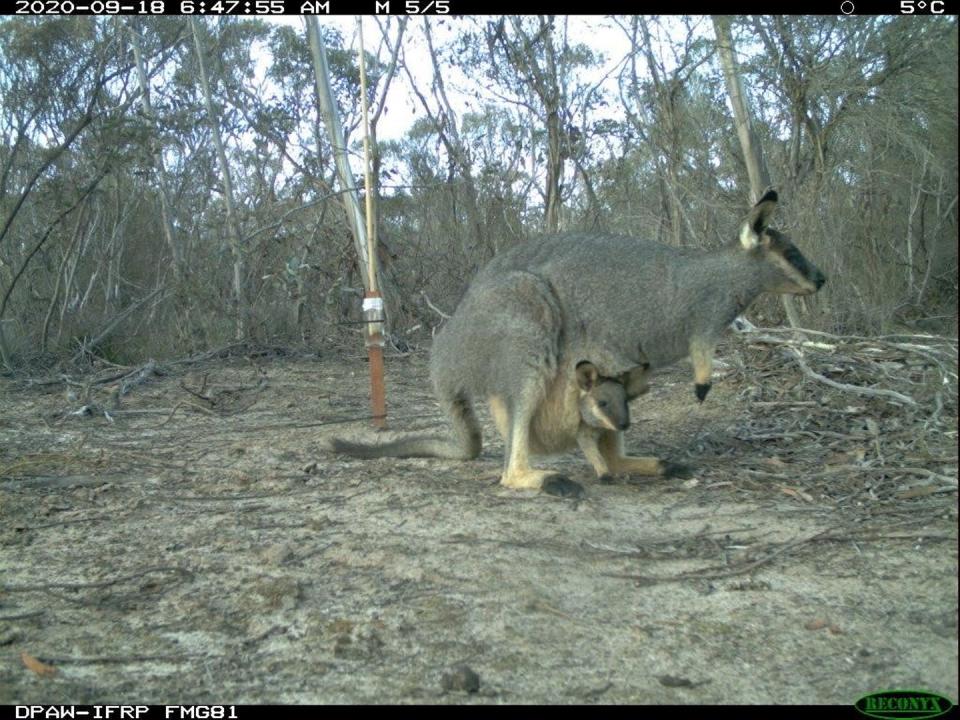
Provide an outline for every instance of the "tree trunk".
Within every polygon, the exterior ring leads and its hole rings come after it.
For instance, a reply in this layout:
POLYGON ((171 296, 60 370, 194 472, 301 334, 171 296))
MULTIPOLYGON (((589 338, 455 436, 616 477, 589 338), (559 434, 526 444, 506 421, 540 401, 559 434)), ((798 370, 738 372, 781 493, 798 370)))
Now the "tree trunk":
MULTIPOLYGON (((472 250, 483 248, 487 257, 483 258, 476 258, 464 248, 466 259, 470 262, 481 262, 496 254, 498 248, 495 239, 492 244, 487 242, 485 229, 479 207, 478 194, 472 172, 472 162, 457 128, 457 119, 447 95, 443 78, 443 71, 435 50, 428 20, 424 18, 424 32, 433 67, 433 80, 434 94, 442 105, 440 116, 435 118, 422 94, 417 93, 425 110, 437 126, 437 130, 450 158, 454 161, 460 173, 463 184, 467 213, 472 234, 472 250)), ((407 69, 412 85, 412 77, 407 69)))
POLYGON ((181 248, 175 238, 170 213, 170 203, 167 176, 163 160, 162 147, 158 136, 156 119, 150 99, 150 88, 142 56, 139 35, 135 28, 130 25, 129 20, 125 20, 130 36, 141 93, 144 114, 151 124, 155 134, 149 139, 152 160, 161 202, 161 223, 165 239, 170 249, 175 280, 180 281, 183 263, 181 248))
POLYGON ((561 195, 564 170, 564 157, 562 150, 564 129, 560 117, 560 105, 561 95, 556 60, 556 52, 553 41, 553 18, 549 16, 540 16, 540 35, 544 40, 546 67, 542 75, 536 72, 537 59, 533 53, 531 41, 523 35, 520 23, 517 18, 512 18, 518 34, 531 48, 529 60, 529 66, 537 80, 534 84, 534 88, 538 93, 546 111, 547 147, 547 170, 545 198, 545 229, 547 233, 559 232, 562 201, 561 195))
MULTIPOLYGON (((383 288, 382 276, 370 256, 365 222, 361 211, 356 182, 348 162, 346 142, 330 84, 330 72, 325 50, 316 18, 311 16, 307 21, 307 32, 313 62, 319 111, 328 129, 339 181, 343 191, 341 195, 353 236, 358 263, 367 291, 383 288), (371 277, 371 271, 377 274, 371 277)), ((390 303, 384 302, 384 317, 389 320, 390 303)))
MULTIPOLYGON (((500 43, 507 61, 534 93, 542 105, 547 136, 546 180, 544 190, 544 224, 546 233, 554 233, 559 230, 562 201, 562 184, 565 156, 563 150, 565 129, 561 120, 562 100, 556 50, 554 46, 553 16, 538 16, 539 26, 536 36, 532 37, 525 32, 521 18, 517 16, 510 16, 510 22, 516 36, 516 43, 511 43, 502 30, 496 33, 495 38, 500 43), (542 61, 537 53, 536 45, 542 40, 544 48, 542 61)), ((496 57, 491 56, 492 62, 497 62, 496 57)))
MULTIPOLYGON (((770 185, 770 176, 763 158, 761 145, 752 126, 751 117, 736 65, 729 16, 712 16, 717 38, 717 46, 727 88, 734 114, 734 120, 749 178, 752 202, 757 202, 770 185)), ((781 299, 789 324, 795 328, 799 327, 799 320, 797 311, 791 296, 782 294, 781 299)))
POLYGON ((752 202, 756 203, 770 184, 769 173, 764 162, 761 145, 752 127, 751 118, 736 66, 732 37, 730 27, 730 18, 726 16, 712 16, 717 38, 717 46, 725 80, 734 116, 734 120, 749 178, 752 202))
POLYGON ((209 83, 207 78, 200 39, 195 18, 189 19, 197 56, 200 78, 207 114, 222 178, 227 221, 227 227, 234 263, 233 281, 236 316, 235 321, 235 340, 243 340, 246 334, 246 310, 243 289, 243 260, 240 235, 235 216, 231 175, 220 131, 218 119, 214 112, 209 83))

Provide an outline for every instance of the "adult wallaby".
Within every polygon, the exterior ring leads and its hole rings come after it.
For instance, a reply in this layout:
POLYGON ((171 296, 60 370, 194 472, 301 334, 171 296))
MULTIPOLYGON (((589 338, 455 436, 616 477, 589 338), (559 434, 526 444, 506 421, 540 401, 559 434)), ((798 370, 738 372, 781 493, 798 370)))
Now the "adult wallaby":
MULTIPOLYGON (((529 460, 545 427, 580 425, 579 413, 571 413, 569 398, 574 391, 576 362, 588 358, 604 377, 625 376, 628 397, 632 381, 644 386, 648 371, 661 368, 689 355, 692 359, 697 399, 703 400, 709 390, 714 349, 726 327, 762 293, 812 294, 824 284, 825 278, 784 235, 767 226, 778 197, 771 190, 753 207, 730 246, 713 251, 682 249, 629 237, 593 234, 565 234, 532 239, 496 256, 475 278, 460 305, 433 342, 431 374, 437 397, 453 423, 454 439, 415 439, 419 455, 464 459, 476 458, 481 448, 480 428, 473 411, 474 398, 487 399, 505 439, 506 457, 501 484, 513 488, 539 488, 556 495, 581 495, 582 487, 560 475, 530 467, 529 460)), ((595 433, 577 433, 577 442, 598 473, 679 475, 680 467, 653 457, 629 457, 624 454, 622 430, 599 430, 595 433)), ((333 447, 350 453, 359 446, 335 442, 333 447)))
POLYGON ((435 340, 431 360, 431 377, 438 400, 452 421, 456 437, 414 436, 381 443, 359 443, 337 438, 324 439, 326 449, 359 457, 435 457, 466 460, 478 457, 481 447, 481 430, 473 409, 473 397, 485 398, 506 447, 506 458, 557 453, 579 444, 600 478, 611 471, 596 448, 605 433, 620 433, 629 426, 628 402, 647 391, 646 374, 649 365, 642 356, 632 369, 615 378, 602 376, 592 362, 561 356, 562 314, 552 287, 534 274, 512 270, 470 290, 435 340), (516 411, 528 394, 537 402, 530 413, 516 411), (523 417, 523 428, 513 427, 523 417))

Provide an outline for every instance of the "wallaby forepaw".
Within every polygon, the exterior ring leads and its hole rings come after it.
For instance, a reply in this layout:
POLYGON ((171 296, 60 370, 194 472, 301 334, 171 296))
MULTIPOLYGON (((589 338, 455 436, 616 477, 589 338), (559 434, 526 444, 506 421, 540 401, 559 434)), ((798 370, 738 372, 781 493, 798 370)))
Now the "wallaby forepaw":
POLYGON ((616 480, 615 476, 610 473, 604 473, 598 477, 598 482, 602 484, 613 484, 616 480))
POLYGON ((541 490, 548 494, 565 498, 579 498, 584 496, 584 489, 580 484, 570 480, 563 476, 559 475, 553 475, 544 480, 541 490))
POLYGON ((685 479, 693 476, 693 468, 684 464, 669 462, 662 462, 662 476, 666 478, 680 478, 685 479))
POLYGON ((701 404, 704 401, 712 386, 712 383, 695 383, 695 393, 698 400, 701 404))

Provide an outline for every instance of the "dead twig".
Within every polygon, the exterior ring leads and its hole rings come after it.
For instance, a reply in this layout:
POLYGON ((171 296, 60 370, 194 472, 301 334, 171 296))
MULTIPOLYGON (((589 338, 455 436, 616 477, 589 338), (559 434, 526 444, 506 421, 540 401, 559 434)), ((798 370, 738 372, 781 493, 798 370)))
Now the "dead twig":
POLYGON ((157 363, 151 358, 147 363, 137 370, 122 377, 121 382, 113 394, 114 406, 119 406, 120 399, 129 393, 133 388, 145 383, 152 377, 157 374, 157 363))
POLYGON ((145 662, 181 662, 194 661, 198 659, 213 659, 219 656, 204 654, 160 654, 158 655, 135 655, 113 656, 87 657, 55 656, 41 655, 38 659, 53 665, 74 664, 125 664, 145 662))
POLYGON ((182 380, 179 385, 182 389, 197 398, 207 402, 212 402, 211 398, 205 394, 208 380, 209 374, 205 373, 201 382, 200 388, 196 391, 188 387, 182 380))
POLYGON ((193 409, 209 416, 215 416, 218 414, 210 409, 188 401, 181 401, 170 411, 166 419, 156 427, 158 429, 164 427, 170 422, 179 408, 186 407, 193 409))
POLYGON ((81 347, 73 357, 71 362, 75 363, 86 354, 88 353, 89 349, 94 348, 102 342, 127 318, 142 307, 164 293, 156 302, 162 301, 167 295, 164 288, 161 287, 156 289, 139 300, 134 302, 115 316, 99 334, 91 340, 81 343, 81 347))
POLYGON ((755 529, 755 526, 744 526, 709 532, 706 528, 692 535, 674 535, 638 540, 632 548, 619 548, 596 544, 583 540, 582 545, 591 549, 616 555, 627 556, 635 555, 646 556, 640 549, 644 547, 685 543, 713 536, 724 535, 746 532, 755 529))
POLYGON ((717 580, 748 573, 799 547, 812 542, 834 542, 861 541, 885 539, 918 539, 957 540, 956 535, 922 531, 912 532, 877 532, 864 534, 864 532, 836 533, 829 528, 811 536, 796 539, 779 546, 761 558, 728 568, 711 568, 669 576, 650 576, 621 573, 609 573, 604 576, 632 580, 641 585, 649 585, 666 582, 680 582, 686 580, 717 580))
POLYGON ((99 582, 79 583, 45 583, 33 585, 0 585, 0 590, 7 592, 25 592, 61 590, 100 589, 116 585, 157 573, 167 573, 176 575, 183 579, 192 578, 192 573, 184 568, 177 566, 155 566, 146 568, 137 572, 99 582))
POLYGON ((29 612, 16 615, 0 616, 0 622, 9 621, 16 621, 44 616, 47 612, 46 610, 41 610, 37 611, 29 612))
POLYGON ((451 317, 449 314, 445 313, 435 306, 430 300, 426 293, 422 290, 421 295, 426 305, 437 314, 441 316, 444 319, 448 319, 451 317))
POLYGON ((918 405, 912 397, 891 390, 868 388, 856 385, 836 382, 812 370, 797 349, 788 346, 787 351, 792 355, 805 375, 816 381, 836 389, 871 397, 885 397, 913 407, 918 405))

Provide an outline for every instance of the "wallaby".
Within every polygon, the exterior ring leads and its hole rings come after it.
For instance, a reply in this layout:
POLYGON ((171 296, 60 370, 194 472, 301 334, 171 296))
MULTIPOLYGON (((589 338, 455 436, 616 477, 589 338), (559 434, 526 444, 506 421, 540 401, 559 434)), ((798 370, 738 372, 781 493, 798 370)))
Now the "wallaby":
MULTIPOLYGON (((473 410, 474 399, 488 399, 505 440, 506 455, 501 484, 513 488, 540 488, 552 494, 580 496, 581 486, 560 475, 530 467, 529 456, 540 444, 545 427, 582 425, 582 416, 569 410, 577 360, 587 358, 606 377, 623 377, 628 398, 631 382, 645 387, 647 374, 689 355, 693 364, 696 396, 701 402, 709 392, 713 353, 723 332, 761 293, 812 294, 825 283, 825 275, 807 260, 786 236, 767 226, 778 198, 771 190, 751 209, 730 246, 713 251, 683 249, 630 237, 588 233, 548 236, 524 242, 496 256, 478 273, 456 311, 434 340, 431 359, 431 376, 438 399, 452 421, 455 438, 413 438, 404 449, 416 448, 416 454, 466 460, 475 458, 481 450, 481 431, 473 410)), ((682 474, 686 469, 654 457, 629 457, 624 454, 622 430, 600 429, 590 433, 577 433, 577 442, 599 475, 622 473, 668 476, 682 474)), ((341 442, 340 450, 356 448, 341 442)))
MULTIPOLYGON (((540 455, 553 454, 570 449, 585 438, 598 438, 601 431, 623 431, 629 427, 630 421, 628 401, 649 390, 642 373, 625 374, 619 378, 602 377, 595 366, 587 360, 576 364, 573 382, 566 382, 558 377, 531 425, 529 452, 540 455)), ((427 437, 411 437, 374 445, 354 443, 336 438, 328 440, 330 450, 361 457, 409 457, 436 456, 445 441, 427 437)), ((505 439, 510 436, 508 407, 500 396, 491 396, 489 400, 494 423, 505 439)), ((598 476, 606 475, 605 466, 598 469, 598 476)))
MULTIPOLYGON (((574 439, 580 446, 601 482, 609 483, 613 481, 609 465, 598 449, 601 437, 610 431, 621 433, 629 427, 629 402, 650 390, 646 378, 649 365, 645 363, 632 371, 623 374, 617 379, 601 376, 592 363, 583 362, 577 365, 576 376, 579 393, 579 410, 582 421, 573 439, 568 436, 558 437, 557 448, 554 452, 571 447, 574 439)), ((564 414, 544 412, 545 404, 534 418, 531 446, 536 448, 536 442, 546 435, 542 426, 544 421, 564 414)), ((509 425, 505 417, 498 421, 501 436, 507 437, 509 425)))

